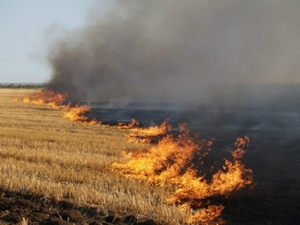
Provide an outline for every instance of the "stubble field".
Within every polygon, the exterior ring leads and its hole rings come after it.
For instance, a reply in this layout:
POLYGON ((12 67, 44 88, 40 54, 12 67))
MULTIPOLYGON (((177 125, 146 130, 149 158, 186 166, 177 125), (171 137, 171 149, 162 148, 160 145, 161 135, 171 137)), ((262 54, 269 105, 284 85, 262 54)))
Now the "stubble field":
MULTIPOLYGON (((200 169, 214 167, 213 173, 222 168, 222 161, 230 156, 228 150, 232 150, 234 139, 249 133, 251 144, 241 162, 253 170, 254 188, 238 190, 234 186, 234 191, 224 195, 216 192, 204 199, 199 194, 200 202, 195 197, 202 189, 187 189, 189 184, 204 184, 193 177, 177 190, 172 182, 161 185, 147 185, 147 166, 157 165, 160 170, 154 171, 158 176, 153 178, 156 183, 165 171, 164 162, 155 158, 153 163, 149 160, 152 156, 145 158, 142 153, 138 153, 144 161, 143 169, 138 168, 139 158, 133 160, 130 166, 121 164, 128 161, 123 152, 134 152, 151 149, 155 153, 155 145, 139 142, 129 142, 130 130, 102 124, 87 125, 81 122, 72 122, 62 116, 67 109, 51 107, 44 104, 31 104, 12 100, 16 98, 21 99, 25 96, 40 92, 40 90, 0 89, 0 224, 119 224, 123 225, 132 224, 184 224, 196 213, 202 213, 202 206, 208 207, 212 204, 225 206, 220 219, 212 215, 217 220, 193 224, 270 224, 274 225, 289 224, 298 224, 300 207, 299 174, 299 114, 269 112, 255 114, 246 110, 244 114, 234 112, 221 114, 212 121, 221 124, 227 121, 230 126, 217 126, 210 122, 203 130, 203 135, 216 137, 210 155, 204 159, 208 164, 201 165, 200 169), (124 169, 135 177, 142 177, 141 182, 133 178, 124 177, 120 172, 111 170, 115 162, 118 168, 124 169), (181 190, 187 191, 177 204, 165 204, 181 190), (197 208, 184 209, 184 202, 190 200, 197 208), (233 129, 231 125, 241 125, 240 120, 249 124, 242 129, 233 129), (256 124, 262 125, 267 124, 265 128, 256 129, 256 124)), ((175 139, 169 144, 176 147, 167 160, 189 161, 189 155, 180 147, 196 143, 187 137, 187 144, 175 139), (176 156, 180 152, 185 154, 176 156)), ((165 164, 167 169, 182 170, 175 164, 165 164)), ((158 146, 157 150, 164 153, 168 146, 158 146)), ((228 168, 219 177, 228 175, 228 168)), ((203 124, 199 123, 195 128, 203 128, 203 124)), ((105 110, 106 115, 115 111, 105 110)), ((196 168, 191 160, 191 168, 196 168)), ((196 153, 190 152, 191 156, 196 153)), ((212 187, 210 182, 208 188, 212 187)))
POLYGON ((60 212, 61 202, 69 202, 74 209, 85 206, 92 209, 80 210, 85 217, 78 220, 72 220, 78 224, 89 224, 87 221, 107 220, 112 223, 112 217, 106 218, 112 214, 119 215, 132 222, 149 224, 153 220, 162 224, 182 224, 187 215, 180 208, 164 204, 165 200, 170 195, 171 187, 160 187, 144 185, 137 181, 130 179, 126 179, 117 173, 111 171, 110 167, 112 163, 124 160, 121 153, 140 149, 144 144, 128 143, 128 130, 99 125, 88 126, 78 122, 70 122, 63 118, 63 110, 51 108, 44 105, 28 104, 21 102, 13 102, 13 98, 39 92, 39 90, 0 89, 0 139, 0 175, 2 195, 2 199, 12 199, 6 196, 24 195, 31 196, 29 200, 43 199, 43 204, 47 203, 49 207, 48 214, 39 219, 32 215, 40 212, 31 212, 28 207, 19 211, 16 219, 16 213, 10 216, 9 213, 13 213, 10 209, 0 206, 4 216, 0 216, 0 220, 5 224, 21 222, 23 218, 31 224, 50 224, 63 219, 60 212), (12 194, 5 191, 12 191, 12 194), (94 212, 90 216, 89 212, 94 212), (98 215, 98 219, 93 218, 98 215), (103 215, 100 219, 99 215, 103 215))

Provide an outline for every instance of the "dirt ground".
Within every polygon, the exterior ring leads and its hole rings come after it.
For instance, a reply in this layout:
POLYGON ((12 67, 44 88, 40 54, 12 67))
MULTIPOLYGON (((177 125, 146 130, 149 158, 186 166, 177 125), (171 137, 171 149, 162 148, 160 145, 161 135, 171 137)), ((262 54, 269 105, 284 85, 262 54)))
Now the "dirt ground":
POLYGON ((0 188, 0 224, 28 224, 37 225, 41 224, 62 225, 74 224, 83 225, 107 225, 112 224, 129 225, 154 225, 155 223, 153 220, 144 218, 137 218, 133 215, 121 216, 99 212, 96 207, 79 206, 79 207, 67 201, 62 201, 55 203, 48 200, 41 196, 36 196, 24 193, 6 191, 0 188))

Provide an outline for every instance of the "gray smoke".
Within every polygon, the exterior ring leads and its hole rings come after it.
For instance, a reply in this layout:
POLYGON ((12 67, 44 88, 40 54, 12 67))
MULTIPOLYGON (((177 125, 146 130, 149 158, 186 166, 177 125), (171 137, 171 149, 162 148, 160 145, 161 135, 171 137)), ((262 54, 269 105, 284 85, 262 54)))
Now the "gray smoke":
MULTIPOLYGON (((120 0, 115 2, 115 7, 104 17, 97 16, 97 4, 89 13, 89 18, 84 27, 72 32, 51 44, 48 57, 53 73, 47 87, 60 92, 67 92, 70 99, 74 100, 133 102, 170 102, 183 103, 232 102, 250 100, 246 97, 257 94, 256 85, 262 83, 298 83, 300 79, 300 0, 151 0, 120 0)), ((259 86, 260 94, 269 95, 264 86, 259 86)), ((273 91, 272 96, 278 93, 273 91)))

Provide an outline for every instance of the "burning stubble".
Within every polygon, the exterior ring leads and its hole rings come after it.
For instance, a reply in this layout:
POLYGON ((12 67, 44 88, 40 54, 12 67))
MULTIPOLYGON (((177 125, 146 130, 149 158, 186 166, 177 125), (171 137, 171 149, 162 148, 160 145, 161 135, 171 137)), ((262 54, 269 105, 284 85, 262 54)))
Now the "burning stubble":
MULTIPOLYGON (((105 102, 115 101, 124 103, 140 101, 145 102, 171 102, 175 104, 184 104, 188 103, 199 104, 204 103, 217 104, 247 101, 247 97, 255 95, 256 91, 244 92, 240 86, 250 83, 251 88, 260 82, 299 82, 299 77, 295 71, 299 70, 300 49, 297 44, 300 37, 299 29, 300 21, 299 15, 300 3, 296 1, 243 1, 238 0, 222 1, 198 1, 194 0, 182 1, 161 1, 155 0, 149 1, 128 0, 124 1, 116 1, 112 10, 103 17, 98 17, 97 6, 91 11, 84 27, 55 40, 49 49, 48 57, 53 75, 47 86, 49 89, 63 93, 67 92, 70 99, 75 100, 106 101, 105 102)), ((280 96, 281 92, 278 88, 274 95, 280 96)), ((266 99, 264 103, 269 103, 266 99)))
MULTIPOLYGON (((204 165, 204 158, 210 153, 213 141, 204 140, 200 140, 198 135, 191 135, 185 124, 180 124, 178 137, 172 134, 172 127, 167 118, 160 126, 155 126, 147 128, 140 127, 140 123, 133 119, 130 124, 118 124, 117 128, 127 129, 131 130, 130 138, 129 142, 134 142, 135 137, 144 142, 153 144, 149 149, 145 149, 135 152, 131 152, 126 155, 129 161, 121 163, 113 163, 111 167, 112 171, 118 171, 126 177, 133 177, 137 179, 153 185, 173 185, 175 189, 174 193, 166 201, 167 204, 171 204, 180 205, 186 213, 193 212, 186 221, 188 223, 198 223, 223 224, 226 222, 220 217, 224 206, 221 204, 215 205, 211 203, 211 198, 227 197, 234 191, 247 187, 253 186, 253 179, 252 170, 245 167, 241 160, 245 152, 244 149, 248 145, 250 141, 249 137, 239 138, 235 141, 236 150, 232 152, 232 161, 226 159, 220 170, 216 165, 210 165, 207 171, 207 165, 204 165)), ((67 110, 63 116, 72 121, 81 122, 87 125, 95 125, 102 123, 95 119, 90 119, 87 114, 91 110, 90 107, 77 105, 73 107, 69 105, 63 105, 64 95, 47 90, 23 98, 23 102, 32 102, 36 104, 44 104, 56 108, 61 108, 67 110)))
MULTIPOLYGON (((125 105, 132 102, 142 102, 146 104, 160 102, 166 102, 181 106, 202 105, 219 110, 238 109, 248 110, 248 106, 275 111, 288 107, 299 97, 299 86, 285 86, 282 82, 297 83, 299 79, 295 72, 299 69, 297 61, 300 57, 297 43, 300 35, 298 29, 300 20, 298 14, 300 3, 293 1, 282 3, 278 1, 179 1, 117 1, 114 10, 104 18, 98 18, 94 10, 85 27, 52 43, 48 56, 53 75, 47 86, 48 90, 53 90, 58 93, 66 93, 68 100, 79 101, 120 102, 125 105)), ((252 171, 244 168, 239 158, 243 149, 237 144, 237 151, 233 152, 233 161, 225 161, 224 169, 228 173, 220 172, 216 173, 216 179, 237 172, 243 178, 232 184, 233 190, 250 185, 252 181, 252 171)), ((158 144, 144 152, 139 152, 129 160, 128 164, 114 164, 117 170, 131 170, 126 175, 135 177, 141 174, 135 174, 130 164, 152 159, 152 153, 163 152, 158 150, 166 141, 177 142, 181 139, 168 137, 158 140, 158 144)), ((178 176, 182 180, 195 180, 195 194, 199 194, 198 185, 213 192, 212 196, 225 194, 214 190, 215 187, 219 187, 219 180, 208 182, 195 175, 194 170, 187 170, 186 176, 178 176)), ((100 123, 85 116, 90 107, 78 107, 68 108, 65 117, 71 120, 79 121, 89 124, 100 123)), ((179 186, 183 193, 177 192, 169 199, 170 203, 180 204, 190 197, 190 186, 181 184, 179 186)), ((214 206, 208 205, 206 209, 199 210, 191 222, 198 221, 202 214, 211 214, 217 219, 223 209, 222 205, 214 206)), ((167 125, 149 129, 135 129, 135 135, 147 141, 153 129, 160 135, 169 129, 167 125)), ((194 210, 202 201, 210 195, 197 196, 195 202, 187 203, 186 208, 194 210)), ((254 119, 262 114, 251 114, 254 119)), ((201 145, 193 149, 203 149, 201 145)), ((119 127, 126 128, 127 124, 119 127)), ((184 145, 178 145, 179 149, 184 145)))
POLYGON ((125 163, 114 163, 112 166, 113 170, 120 171, 125 177, 133 177, 150 184, 163 185, 171 184, 177 186, 176 191, 167 200, 167 204, 177 204, 187 211, 194 210, 193 215, 188 219, 188 223, 206 223, 221 224, 225 221, 219 218, 224 207, 223 205, 213 205, 209 199, 219 196, 227 196, 232 192, 240 189, 244 187, 248 187, 253 184, 252 169, 246 169, 240 160, 245 152, 244 149, 250 141, 248 137, 238 138, 235 144, 237 149, 232 152, 233 161, 225 160, 223 168, 218 170, 212 177, 210 181, 207 180, 206 175, 202 170, 204 169, 203 160, 211 150, 212 141, 203 140, 199 141, 190 135, 184 124, 180 126, 180 134, 176 137, 169 134, 158 141, 158 145, 153 145, 149 150, 132 153, 127 155, 130 160, 125 163))

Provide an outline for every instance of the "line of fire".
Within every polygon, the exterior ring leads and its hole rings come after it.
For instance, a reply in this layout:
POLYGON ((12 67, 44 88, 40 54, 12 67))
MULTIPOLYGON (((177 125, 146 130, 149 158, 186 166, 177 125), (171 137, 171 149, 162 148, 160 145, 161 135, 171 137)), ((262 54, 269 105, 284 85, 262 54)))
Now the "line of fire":
POLYGON ((127 141, 132 142, 142 142, 151 144, 149 149, 142 149, 136 152, 130 152, 123 154, 127 161, 123 163, 115 163, 111 165, 111 170, 123 175, 125 179, 131 177, 141 181, 149 185, 158 185, 162 186, 169 185, 176 187, 173 193, 164 204, 177 205, 186 211, 193 212, 186 223, 207 223, 224 224, 226 220, 222 218, 222 212, 226 206, 226 199, 230 198, 231 194, 243 189, 251 190, 255 187, 255 183, 252 169, 245 166, 242 159, 250 142, 249 136, 238 137, 232 145, 230 151, 226 151, 228 157, 219 159, 209 157, 214 146, 214 138, 208 139, 203 139, 199 133, 194 133, 190 132, 185 123, 178 124, 178 127, 173 127, 168 117, 159 125, 146 126, 133 117, 130 122, 126 121, 112 123, 93 117, 91 113, 93 109, 87 105, 67 103, 67 94, 55 92, 51 90, 42 90, 41 92, 19 99, 13 99, 16 101, 30 102, 36 104, 44 104, 50 107, 63 109, 65 111, 63 117, 71 121, 81 122, 87 125, 109 125, 121 129, 130 129, 130 134, 127 141))

